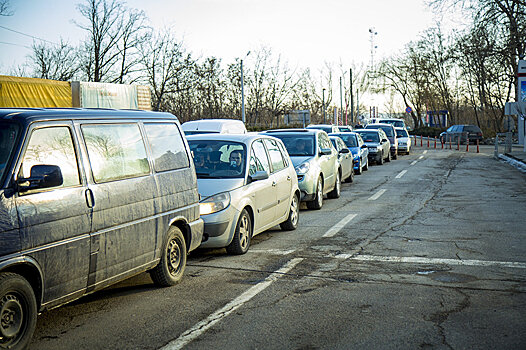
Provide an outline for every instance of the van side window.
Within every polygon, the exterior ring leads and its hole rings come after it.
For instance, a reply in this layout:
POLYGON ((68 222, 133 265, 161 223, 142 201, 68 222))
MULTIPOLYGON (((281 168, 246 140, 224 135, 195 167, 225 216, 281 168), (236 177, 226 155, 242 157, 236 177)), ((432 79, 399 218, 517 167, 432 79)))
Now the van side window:
POLYGON ((31 168, 35 165, 54 165, 59 166, 62 174, 63 182, 60 186, 49 188, 66 187, 74 186, 80 184, 79 170, 71 133, 69 128, 64 126, 51 127, 36 129, 31 134, 28 145, 26 149, 18 175, 18 178, 29 177, 31 174, 31 168))
POLYGON ((100 183, 119 179, 142 176, 148 174, 150 170, 146 154, 145 146, 139 128, 137 124, 87 124, 80 126, 85 140, 89 158, 95 182, 100 183))
POLYGON ((189 167, 189 161, 181 134, 175 123, 145 123, 144 125, 149 143, 152 151, 154 162, 154 168, 156 172, 159 172, 184 168, 189 167))
POLYGON ((277 144, 275 141, 276 140, 264 139, 265 144, 269 153, 270 158, 273 170, 273 172, 276 172, 281 170, 285 168, 285 163, 283 157, 277 144))
POLYGON ((254 175, 256 171, 265 171, 270 174, 270 167, 266 152, 263 144, 261 140, 256 140, 252 145, 252 147, 249 168, 249 175, 254 175))

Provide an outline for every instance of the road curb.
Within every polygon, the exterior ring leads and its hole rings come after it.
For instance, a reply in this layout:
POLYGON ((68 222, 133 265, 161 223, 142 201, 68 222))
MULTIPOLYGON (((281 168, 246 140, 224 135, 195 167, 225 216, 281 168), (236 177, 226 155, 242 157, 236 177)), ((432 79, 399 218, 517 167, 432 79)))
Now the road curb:
POLYGON ((525 173, 526 173, 526 165, 523 161, 519 160, 508 154, 500 154, 499 153, 498 158, 511 165, 521 171, 525 173))

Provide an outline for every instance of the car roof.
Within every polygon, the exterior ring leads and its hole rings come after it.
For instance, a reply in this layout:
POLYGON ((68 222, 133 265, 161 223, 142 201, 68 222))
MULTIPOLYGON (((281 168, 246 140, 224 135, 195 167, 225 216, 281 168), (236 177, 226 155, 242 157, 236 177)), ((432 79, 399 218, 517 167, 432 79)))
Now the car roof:
POLYGON ((367 123, 366 128, 369 126, 384 126, 395 127, 391 124, 385 123, 370 123, 372 124, 368 124, 367 123))
POLYGON ((245 143, 250 143, 255 140, 263 137, 280 140, 269 135, 258 133, 234 134, 215 134, 203 134, 187 135, 186 137, 188 141, 196 140, 212 140, 227 141, 231 141, 245 143))
POLYGON ((96 108, 0 108, 0 119, 17 121, 23 123, 29 123, 42 120, 57 120, 88 119, 93 118, 102 119, 172 119, 177 120, 177 117, 167 112, 156 112, 139 110, 96 108))
POLYGON ((295 129, 294 128, 290 129, 276 129, 268 130, 261 132, 264 134, 271 134, 275 133, 286 134, 295 134, 299 133, 306 134, 315 134, 320 133, 325 131, 322 130, 313 128, 311 129, 303 129, 299 128, 295 129))
POLYGON ((331 136, 335 136, 346 135, 344 136, 351 135, 355 135, 356 137, 357 133, 354 131, 350 132, 340 132, 330 133, 327 135, 331 136))

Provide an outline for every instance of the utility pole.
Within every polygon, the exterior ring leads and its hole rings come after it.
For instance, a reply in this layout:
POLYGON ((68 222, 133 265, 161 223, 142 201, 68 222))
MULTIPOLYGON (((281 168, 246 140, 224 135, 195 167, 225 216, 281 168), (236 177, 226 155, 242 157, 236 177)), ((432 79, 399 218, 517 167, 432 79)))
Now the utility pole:
POLYGON ((323 88, 322 91, 322 102, 323 118, 323 124, 327 123, 326 122, 325 111, 325 105, 324 96, 325 88, 323 88))
MULTIPOLYGON (((243 69, 243 60, 242 58, 240 63, 241 75, 241 85, 242 103, 242 121, 244 125, 245 123, 245 112, 244 93, 244 88, 243 69)), ((246 58, 250 53, 250 51, 248 51, 244 58, 246 58)))
POLYGON ((351 125, 354 125, 354 113, 353 88, 352 69, 351 67, 350 72, 350 97, 351 109, 350 107, 351 113, 351 125))
MULTIPOLYGON (((343 104, 342 81, 342 77, 340 77, 340 122, 343 123, 343 104)), ((339 123, 336 124, 339 125, 339 123)))

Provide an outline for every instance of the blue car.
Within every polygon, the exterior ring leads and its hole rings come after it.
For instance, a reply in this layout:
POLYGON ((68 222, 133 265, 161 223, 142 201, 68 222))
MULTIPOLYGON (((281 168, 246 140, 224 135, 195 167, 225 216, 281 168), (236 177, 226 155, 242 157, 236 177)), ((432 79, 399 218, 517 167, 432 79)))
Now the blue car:
POLYGON ((368 157, 369 151, 362 138, 358 133, 352 132, 342 132, 340 133, 331 133, 328 135, 332 136, 332 135, 340 137, 351 151, 353 155, 354 161, 354 174, 362 174, 362 171, 368 170, 368 157))

